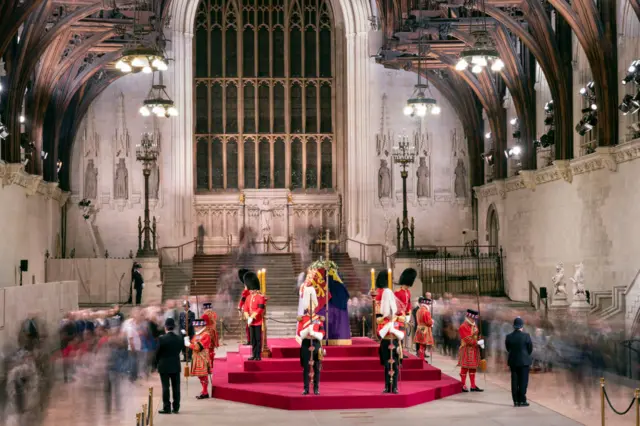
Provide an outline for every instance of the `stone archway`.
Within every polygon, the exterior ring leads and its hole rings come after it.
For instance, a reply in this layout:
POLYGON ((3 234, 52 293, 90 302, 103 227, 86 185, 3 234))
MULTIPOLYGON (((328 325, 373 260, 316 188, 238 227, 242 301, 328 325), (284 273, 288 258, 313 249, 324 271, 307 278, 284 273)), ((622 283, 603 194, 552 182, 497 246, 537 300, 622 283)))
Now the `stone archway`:
MULTIPOLYGON (((335 158, 338 170, 345 170, 336 178, 336 188, 344 197, 342 220, 347 235, 366 242, 368 238, 368 209, 374 194, 360 190, 366 186, 366 180, 374 171, 362 169, 374 167, 369 163, 362 164, 361 159, 374 154, 369 137, 370 130, 368 109, 370 93, 369 85, 369 39, 371 8, 370 2, 366 0, 331 0, 335 18, 336 36, 336 67, 339 71, 336 76, 339 101, 345 105, 344 112, 336 121, 336 132, 344 141, 335 158)), ((194 133, 193 112, 193 41, 195 17, 199 0, 173 0, 170 9, 170 20, 168 32, 170 55, 175 62, 168 72, 173 99, 182 117, 172 123, 170 145, 173 176, 169 177, 174 183, 175 190, 170 201, 173 207, 173 223, 167 225, 173 232, 166 244, 179 244, 194 238, 196 230, 194 199, 193 146, 194 133)))
POLYGON ((489 246, 489 252, 492 254, 497 254, 499 251, 499 220, 497 211, 494 204, 491 204, 488 210, 487 216, 486 227, 486 239, 489 246))

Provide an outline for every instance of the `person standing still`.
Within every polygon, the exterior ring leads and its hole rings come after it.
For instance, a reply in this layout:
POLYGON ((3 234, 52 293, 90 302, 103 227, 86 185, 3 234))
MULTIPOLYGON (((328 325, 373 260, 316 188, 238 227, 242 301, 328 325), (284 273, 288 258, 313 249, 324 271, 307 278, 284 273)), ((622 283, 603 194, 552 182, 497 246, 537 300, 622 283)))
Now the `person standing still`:
POLYGON ((531 355, 533 350, 532 340, 529 334, 523 331, 524 321, 518 316, 514 321, 514 331, 506 336, 505 343, 508 354, 508 365, 511 371, 511 386, 513 402, 515 407, 524 407, 529 406, 526 397, 529 375, 529 371, 532 361, 531 355))
POLYGON ((136 291, 136 297, 135 304, 140 306, 142 298, 142 294, 144 287, 144 280, 142 275, 140 271, 141 267, 140 263, 134 263, 132 275, 132 280, 134 284, 134 287, 136 291))
MULTIPOLYGON (((195 333, 193 325, 193 321, 195 320, 195 313, 190 310, 190 304, 186 299, 183 303, 183 312, 179 314, 180 329, 185 331, 183 333, 191 339, 195 333)), ((191 362, 191 352, 188 348, 184 347, 183 352, 183 362, 191 362)))
POLYGON ((162 387, 163 408, 158 413, 163 414, 178 413, 180 408, 180 374, 181 370, 180 359, 180 354, 184 345, 183 339, 174 333, 175 327, 175 320, 172 318, 167 318, 165 322, 165 334, 160 337, 155 357, 158 371, 160 376, 162 387), (170 386, 173 397, 173 402, 171 405, 170 390, 170 386))

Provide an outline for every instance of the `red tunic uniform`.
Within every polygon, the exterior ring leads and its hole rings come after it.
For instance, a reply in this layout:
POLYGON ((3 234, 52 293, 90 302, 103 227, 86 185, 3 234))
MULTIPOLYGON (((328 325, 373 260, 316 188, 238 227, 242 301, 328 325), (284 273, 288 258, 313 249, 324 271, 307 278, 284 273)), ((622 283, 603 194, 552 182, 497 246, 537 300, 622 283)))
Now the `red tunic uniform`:
POLYGON ((239 300, 238 308, 239 310, 243 310, 245 302, 247 298, 250 294, 250 292, 249 290, 245 288, 242 292, 240 302, 239 300))
POLYGON ((459 328, 460 343, 459 358, 459 363, 460 367, 474 370, 478 368, 480 361, 480 350, 477 343, 478 341, 478 329, 476 325, 472 324, 465 320, 459 328))
POLYGON ((207 309, 203 314, 203 319, 207 322, 206 331, 210 336, 210 344, 208 349, 209 351, 210 368, 213 369, 213 363, 215 356, 215 351, 219 346, 218 334, 216 329, 217 319, 217 314, 213 310, 207 309))
POLYGON ((416 317, 417 325, 414 342, 421 345, 429 346, 434 344, 432 331, 433 321, 429 309, 422 304, 416 313, 416 317))
POLYGON ((256 291, 251 293, 247 298, 244 305, 243 310, 246 318, 252 317, 253 319, 251 325, 254 326, 262 325, 263 321, 263 316, 266 305, 265 296, 260 293, 256 291))
POLYGON ((298 317, 298 321, 296 334, 296 338, 299 342, 303 339, 308 338, 316 338, 317 340, 321 340, 324 338, 325 332, 323 324, 320 317, 314 314, 311 319, 309 315, 305 315, 298 317), (312 331, 316 336, 311 335, 312 331))
POLYGON ((405 288, 401 288, 401 289, 395 292, 394 294, 397 300, 397 304, 398 310, 397 315, 402 316, 411 315, 411 293, 409 289, 405 288))
POLYGON ((211 345, 211 338, 206 329, 197 334, 191 339, 189 348, 193 351, 191 367, 191 376, 202 377, 206 377, 210 372, 210 365, 209 348, 211 345))

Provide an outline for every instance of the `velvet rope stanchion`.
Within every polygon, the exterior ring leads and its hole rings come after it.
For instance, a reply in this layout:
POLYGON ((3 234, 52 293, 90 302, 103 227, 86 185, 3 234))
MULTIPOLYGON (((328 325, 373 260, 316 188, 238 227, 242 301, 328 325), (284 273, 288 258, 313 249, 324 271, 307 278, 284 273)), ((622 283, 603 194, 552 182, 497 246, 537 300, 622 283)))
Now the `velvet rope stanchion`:
POLYGON ((153 387, 149 387, 148 404, 147 425, 148 426, 153 426, 153 387))
POLYGON ((601 387, 601 422, 602 426, 605 426, 605 400, 613 412, 618 415, 626 415, 631 409, 636 404, 636 425, 640 425, 640 399, 639 401, 640 393, 640 389, 634 389, 634 395, 627 409, 623 411, 619 411, 614 408, 610 400, 605 387, 605 379, 601 377, 600 381, 601 387))

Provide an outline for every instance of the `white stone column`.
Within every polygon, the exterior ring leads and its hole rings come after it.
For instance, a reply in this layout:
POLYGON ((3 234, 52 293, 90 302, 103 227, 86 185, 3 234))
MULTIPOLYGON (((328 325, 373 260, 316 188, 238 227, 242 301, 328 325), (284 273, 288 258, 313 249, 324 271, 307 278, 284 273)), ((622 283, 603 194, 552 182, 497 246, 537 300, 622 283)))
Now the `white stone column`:
POLYGON ((182 29, 178 28, 170 32, 169 54, 172 59, 168 73, 170 82, 168 88, 180 115, 172 120, 170 137, 167 144, 170 151, 170 175, 168 193, 171 217, 167 218, 167 228, 172 230, 169 245, 175 245, 184 243, 194 238, 194 199, 193 142, 194 138, 193 127, 193 97, 192 44, 193 34, 182 29))

